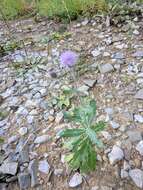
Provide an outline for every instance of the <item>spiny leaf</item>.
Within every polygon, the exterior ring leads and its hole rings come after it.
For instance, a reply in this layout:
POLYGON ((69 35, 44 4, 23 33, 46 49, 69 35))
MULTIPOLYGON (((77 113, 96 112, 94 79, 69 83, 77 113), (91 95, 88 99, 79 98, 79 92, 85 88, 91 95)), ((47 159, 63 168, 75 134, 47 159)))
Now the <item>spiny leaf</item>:
POLYGON ((88 136, 92 143, 97 145, 99 148, 103 147, 103 146, 102 142, 98 139, 96 134, 94 130, 90 128, 87 128, 86 131, 87 136, 88 136))
POLYGON ((91 127, 95 132, 97 132, 101 131, 106 127, 106 123, 102 121, 99 121, 99 122, 91 127))
POLYGON ((66 138, 70 137, 73 137, 80 136, 82 133, 83 135, 84 129, 80 128, 81 129, 66 129, 62 131, 58 134, 58 136, 63 137, 68 137, 66 138))

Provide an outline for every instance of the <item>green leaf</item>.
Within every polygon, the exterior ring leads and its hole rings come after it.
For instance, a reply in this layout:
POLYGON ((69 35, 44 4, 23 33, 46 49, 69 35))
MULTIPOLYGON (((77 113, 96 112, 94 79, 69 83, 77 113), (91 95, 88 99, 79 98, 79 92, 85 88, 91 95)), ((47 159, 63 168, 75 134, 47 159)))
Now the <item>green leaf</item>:
POLYGON ((89 126, 89 124, 90 126, 96 114, 96 104, 95 100, 89 100, 91 101, 87 100, 89 101, 83 102, 83 105, 78 108, 74 108, 72 112, 68 113, 66 113, 64 114, 65 118, 69 120, 70 121, 72 121, 80 124, 85 127, 89 126))
POLYGON ((99 121, 99 122, 91 127, 95 132, 97 132, 101 131, 106 127, 106 123, 102 121, 99 121))
POLYGON ((58 136, 63 137, 74 137, 79 136, 84 133, 85 130, 81 128, 79 129, 65 129, 58 134, 58 136))
POLYGON ((102 142, 98 139, 96 134, 94 130, 90 128, 87 128, 86 131, 86 133, 92 143, 97 145, 99 148, 103 147, 103 146, 102 142))

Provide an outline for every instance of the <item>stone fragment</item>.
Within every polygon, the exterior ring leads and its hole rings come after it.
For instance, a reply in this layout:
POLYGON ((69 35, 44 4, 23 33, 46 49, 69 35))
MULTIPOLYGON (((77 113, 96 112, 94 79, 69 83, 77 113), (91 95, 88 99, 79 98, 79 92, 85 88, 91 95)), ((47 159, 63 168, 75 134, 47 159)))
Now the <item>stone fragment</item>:
POLYGON ((115 145, 114 145, 111 152, 108 154, 108 159, 109 157, 110 164, 114 165, 115 164, 119 161, 123 159, 124 158, 124 154, 122 149, 119 147, 115 145))
POLYGON ((69 187, 73 188, 77 187, 82 184, 82 178, 81 174, 77 173, 75 173, 72 177, 69 182, 69 187))
POLYGON ((143 89, 140 89, 135 95, 135 99, 143 100, 143 89))
POLYGON ((136 149, 140 154, 141 155, 143 156, 143 140, 141 141, 137 144, 136 149))
POLYGON ((107 63, 108 64, 103 64, 99 66, 99 69, 100 73, 104 74, 110 72, 114 70, 113 66, 111 64, 107 63))
POLYGON ((31 182, 30 175, 29 173, 22 173, 18 175, 18 179, 19 185, 21 190, 27 190, 30 186, 31 182))
POLYGON ((43 160, 39 162, 39 168, 38 168, 40 172, 47 174, 49 173, 50 167, 47 161, 45 160, 43 160))
POLYGON ((38 164, 36 160, 32 160, 29 164, 29 165, 28 169, 31 176, 31 187, 36 187, 34 186, 38 185, 38 175, 37 177, 38 169, 38 164))
POLYGON ((129 171, 129 175, 133 181, 136 185, 138 187, 142 189, 143 187, 143 171, 139 169, 134 169, 129 171))
POLYGON ((37 137, 34 142, 36 144, 41 144, 45 143, 50 140, 50 137, 47 135, 43 135, 38 137, 37 137))
POLYGON ((0 173, 7 174, 15 175, 17 172, 18 167, 18 163, 16 162, 4 162, 0 167, 0 173))

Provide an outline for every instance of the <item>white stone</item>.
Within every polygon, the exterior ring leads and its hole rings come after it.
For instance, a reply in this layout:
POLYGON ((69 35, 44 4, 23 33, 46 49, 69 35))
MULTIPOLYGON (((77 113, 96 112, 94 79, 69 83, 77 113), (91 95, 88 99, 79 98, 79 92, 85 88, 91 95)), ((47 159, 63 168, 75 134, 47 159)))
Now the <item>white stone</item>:
POLYGON ((49 173, 50 167, 47 161, 45 160, 43 160, 39 162, 39 167, 38 168, 40 172, 47 174, 49 173))
POLYGON ((141 141, 137 144, 136 149, 140 154, 141 155, 143 156, 143 140, 141 141))
POLYGON ((134 169, 129 171, 129 175, 133 181, 136 185, 138 187, 142 189, 143 187, 143 171, 139 169, 134 169))
POLYGON ((124 154, 122 149, 119 147, 115 145, 114 145, 111 152, 108 154, 108 159, 109 157, 110 164, 114 165, 115 164, 119 161, 123 159, 124 158, 124 154))
POLYGON ((135 121, 140 122, 138 123, 143 123, 143 116, 137 114, 135 115, 134 116, 135 121))
POLYGON ((94 50, 90 53, 94 56, 92 57, 96 57, 100 55, 102 53, 100 51, 95 49, 96 50, 94 50))
POLYGON ((117 129, 121 126, 119 124, 114 121, 110 121, 110 123, 113 129, 117 129))
POLYGON ((28 130, 26 127, 23 127, 19 129, 19 132, 21 136, 23 136, 27 134, 28 130))
POLYGON ((37 137, 34 142, 36 144, 38 144, 47 143, 45 142, 49 141, 50 137, 47 135, 44 135, 37 137))
POLYGON ((81 174, 77 173, 75 173, 72 177, 69 182, 69 187, 73 187, 72 188, 79 186, 81 183, 82 185, 82 178, 81 174))

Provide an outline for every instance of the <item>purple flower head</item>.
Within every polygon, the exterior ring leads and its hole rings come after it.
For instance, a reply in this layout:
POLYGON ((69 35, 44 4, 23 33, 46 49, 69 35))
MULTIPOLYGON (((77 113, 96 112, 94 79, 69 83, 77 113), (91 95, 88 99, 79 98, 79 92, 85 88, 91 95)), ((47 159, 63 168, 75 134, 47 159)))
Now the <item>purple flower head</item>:
POLYGON ((62 67, 69 68, 73 66, 77 63, 78 59, 78 55, 74 52, 69 50, 64 52, 63 52, 60 57, 60 64, 62 67))

